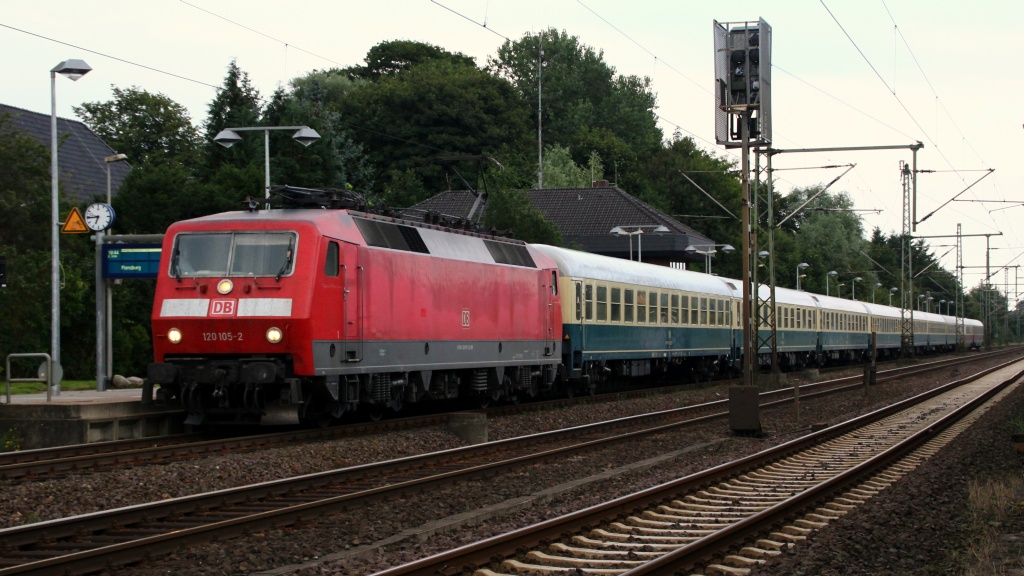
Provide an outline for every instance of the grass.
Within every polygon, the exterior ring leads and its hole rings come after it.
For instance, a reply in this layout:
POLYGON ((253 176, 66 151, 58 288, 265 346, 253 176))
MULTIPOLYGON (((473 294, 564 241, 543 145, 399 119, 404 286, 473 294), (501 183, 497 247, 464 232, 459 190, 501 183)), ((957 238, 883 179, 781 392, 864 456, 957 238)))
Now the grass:
MULTIPOLYGON (((10 385, 12 395, 21 394, 42 393, 46 393, 46 385, 42 382, 12 382, 10 385)), ((96 390, 96 381, 92 380, 81 381, 65 380, 61 382, 61 391, 71 391, 96 390)), ((0 394, 6 394, 6 380, 0 380, 0 394)))
POLYGON ((1007 522, 1024 507, 1024 479, 1015 476, 1004 478, 972 480, 968 488, 968 503, 971 514, 972 531, 975 535, 974 547, 971 551, 972 558, 967 569, 963 572, 964 576, 989 576, 1014 573, 1024 565, 1017 555, 1020 551, 1013 549, 1006 549, 999 539, 1007 522), (1017 557, 1017 561, 1007 563, 1005 559, 1017 557))

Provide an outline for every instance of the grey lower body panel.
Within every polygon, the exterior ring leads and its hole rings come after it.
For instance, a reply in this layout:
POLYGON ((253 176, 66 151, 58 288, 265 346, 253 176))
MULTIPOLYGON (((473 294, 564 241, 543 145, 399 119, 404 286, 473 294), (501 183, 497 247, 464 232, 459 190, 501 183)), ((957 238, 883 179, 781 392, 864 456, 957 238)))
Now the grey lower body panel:
POLYGON ((549 365, 561 363, 561 344, 560 340, 532 341, 365 341, 360 343, 359 354, 346 354, 341 351, 353 349, 352 341, 313 341, 313 353, 316 375, 322 376, 375 373, 474 369, 478 368, 549 365))

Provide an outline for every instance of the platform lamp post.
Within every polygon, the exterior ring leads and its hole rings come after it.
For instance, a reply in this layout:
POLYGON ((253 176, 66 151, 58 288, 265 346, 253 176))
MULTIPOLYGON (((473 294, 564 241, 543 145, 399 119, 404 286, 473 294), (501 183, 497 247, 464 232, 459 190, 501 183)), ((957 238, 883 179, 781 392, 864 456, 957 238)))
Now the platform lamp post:
POLYGON ((876 285, 872 292, 872 301, 873 305, 875 303, 876 293, 879 288, 881 288, 882 284, 883 283, 877 282, 876 281, 876 285))
POLYGON ((732 253, 736 250, 731 244, 714 244, 712 245, 688 245, 684 250, 684 252, 691 255, 696 254, 701 254, 705 256, 706 264, 705 273, 711 274, 711 255, 719 251, 715 249, 720 247, 722 252, 728 254, 732 253))
POLYGON ((808 268, 810 266, 807 262, 802 262, 797 265, 796 270, 796 288, 799 292, 801 289, 801 284, 800 279, 802 276, 800 272, 804 269, 808 268))
POLYGON ((855 287, 857 282, 862 281, 862 277, 857 277, 853 278, 851 282, 851 298, 852 300, 856 300, 855 295, 855 287))
POLYGON ((922 301, 927 296, 923 294, 919 294, 918 297, 918 311, 921 311, 922 301))
POLYGON ((93 69, 85 62, 78 59, 69 59, 61 62, 50 70, 51 90, 51 238, 51 362, 49 377, 55 393, 60 395, 60 381, 62 377, 62 370, 60 366, 60 294, 59 271, 59 203, 56 92, 56 75, 60 74, 75 82, 93 69))
POLYGON ((829 286, 829 279, 830 277, 834 278, 838 276, 838 272, 833 270, 834 271, 829 271, 826 275, 826 295, 830 297, 829 286))
POLYGON ((637 261, 642 263, 642 235, 644 232, 644 228, 652 228, 652 233, 661 234, 671 232, 668 228, 663 225, 630 225, 628 226, 616 226, 610 230, 610 233, 619 236, 625 235, 630 237, 630 260, 632 260, 632 236, 636 235, 638 238, 638 256, 637 261), (637 230, 627 231, 626 228, 634 228, 637 230))
MULTIPOLYGON (((944 299, 940 299, 938 304, 939 304, 938 310, 939 314, 943 314, 943 306, 946 302, 946 300, 944 299)), ((948 315, 948 306, 947 308, 947 314, 944 315, 948 315)))
POLYGON ((269 199, 270 195, 269 139, 269 130, 296 130, 292 138, 306 147, 320 139, 320 135, 313 129, 307 126, 271 126, 267 127, 236 127, 223 129, 214 137, 214 141, 228 149, 243 138, 237 132, 248 131, 264 131, 265 180, 265 197, 269 199))
POLYGON ((894 293, 898 292, 899 289, 896 287, 892 287, 889 291, 889 305, 891 308, 892 304, 892 298, 894 293))
MULTIPOLYGON (((95 235, 97 267, 95 275, 97 311, 96 328, 97 333, 96 350, 96 369, 97 391, 105 391, 113 375, 112 366, 112 293, 109 282, 104 280, 101 266, 105 231, 97 231, 95 235)), ((109 206, 112 200, 111 169, 111 163, 126 161, 128 157, 124 154, 115 154, 104 157, 107 179, 106 202, 109 206)))

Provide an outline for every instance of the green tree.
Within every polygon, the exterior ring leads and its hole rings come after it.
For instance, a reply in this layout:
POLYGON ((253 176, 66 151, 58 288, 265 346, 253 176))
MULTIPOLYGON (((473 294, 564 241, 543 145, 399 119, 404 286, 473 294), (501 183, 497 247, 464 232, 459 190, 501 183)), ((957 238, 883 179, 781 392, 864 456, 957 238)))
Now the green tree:
POLYGON ((262 114, 262 102, 258 90, 251 84, 248 73, 241 70, 234 60, 230 63, 222 88, 210 103, 205 124, 205 139, 204 153, 205 167, 203 174, 208 176, 225 164, 240 166, 247 164, 257 164, 262 166, 263 150, 262 138, 251 137, 243 139, 229 148, 225 148, 214 141, 214 137, 222 130, 229 127, 248 127, 257 126, 262 114))
POLYGON ((435 59, 413 66, 396 74, 380 77, 377 81, 360 85, 343 101, 342 116, 353 129, 353 138, 363 145, 373 165, 384 172, 413 170, 426 190, 437 191, 448 187, 441 160, 460 155, 483 155, 502 159, 502 164, 508 164, 509 152, 529 148, 528 111, 517 98, 509 84, 472 66, 443 59, 435 59))
POLYGON ((519 188, 515 175, 508 173, 493 174, 493 186, 488 194, 486 208, 483 218, 483 224, 487 227, 527 242, 553 245, 558 246, 562 245, 562 239, 558 229, 544 218, 540 211, 532 207, 526 192, 519 188))
POLYGON ((603 61, 603 53, 581 43, 577 37, 551 28, 538 34, 527 34, 516 41, 506 41, 488 62, 488 70, 511 83, 522 101, 533 110, 532 116, 536 117, 539 91, 544 142, 564 146, 575 152, 574 162, 584 164, 590 151, 597 151, 607 167, 617 174, 616 182, 625 189, 639 189, 644 160, 660 148, 663 135, 656 122, 656 97, 651 90, 649 78, 617 75, 615 69, 603 61), (543 52, 542 68, 538 67, 541 48, 543 52))
POLYGON ((586 165, 580 166, 573 161, 569 148, 557 145, 547 146, 543 158, 543 176, 545 188, 579 188, 590 187, 594 181, 604 179, 604 168, 597 152, 591 152, 586 165))
POLYGON ((365 58, 366 66, 356 66, 346 69, 348 75, 370 80, 377 80, 383 76, 394 76, 401 72, 409 70, 418 65, 437 60, 447 61, 457 65, 475 67, 475 62, 473 58, 460 53, 452 53, 440 47, 421 42, 405 40, 390 40, 379 43, 370 49, 365 58))
POLYGON ((128 161, 134 166, 149 162, 179 162, 190 167, 197 166, 202 142, 197 129, 193 126, 187 110, 182 106, 163 94, 152 94, 135 86, 125 89, 112 86, 114 97, 111 101, 86 103, 74 108, 76 115, 113 149, 128 156, 128 161))

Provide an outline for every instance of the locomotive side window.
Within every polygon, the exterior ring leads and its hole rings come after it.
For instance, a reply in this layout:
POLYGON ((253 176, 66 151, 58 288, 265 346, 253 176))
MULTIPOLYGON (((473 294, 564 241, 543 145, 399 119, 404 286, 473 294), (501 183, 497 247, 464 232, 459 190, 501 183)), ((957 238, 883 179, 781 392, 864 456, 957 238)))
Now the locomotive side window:
POLYGON ((611 321, 616 322, 621 322, 621 288, 611 288, 611 321))
POLYGON ((329 241, 324 264, 324 274, 328 277, 337 277, 339 274, 339 246, 337 242, 329 241))
POLYGON ((254 233, 206 233, 182 234, 177 237, 170 264, 172 276, 188 276, 209 277, 230 275, 237 276, 280 276, 290 274, 293 269, 296 243, 296 234, 292 232, 258 232, 254 233))
POLYGON ((634 292, 631 288, 624 291, 624 321, 627 323, 634 323, 634 292))

